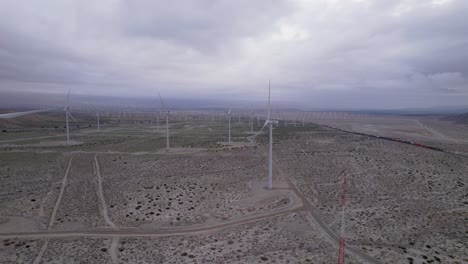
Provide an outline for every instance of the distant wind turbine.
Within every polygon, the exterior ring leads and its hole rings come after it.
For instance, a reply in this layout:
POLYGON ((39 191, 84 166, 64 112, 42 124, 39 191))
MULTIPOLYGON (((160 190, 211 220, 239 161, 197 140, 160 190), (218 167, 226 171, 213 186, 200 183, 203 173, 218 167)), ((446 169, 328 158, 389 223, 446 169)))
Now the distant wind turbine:
POLYGON ((96 112, 97 122, 98 133, 99 131, 100 133, 100 125, 99 112, 96 112))
POLYGON ((250 132, 253 133, 253 128, 254 118, 254 114, 253 110, 250 114, 249 119, 250 132))
POLYGON ((159 116, 158 114, 156 115, 157 129, 159 129, 159 117, 161 114, 161 109, 159 109, 159 116))
POLYGON ((162 108, 162 112, 164 113, 163 120, 165 117, 166 121, 166 149, 169 149, 170 145, 169 132, 169 123, 168 121, 169 115, 171 111, 166 109, 165 107, 160 93, 158 89, 157 93, 158 92, 159 97, 162 108))
POLYGON ((269 85, 268 104, 268 115, 266 123, 267 124, 269 125, 269 164, 268 169, 269 167, 268 178, 268 188, 272 190, 272 178, 273 174, 272 169, 272 155, 273 137, 273 124, 277 124, 279 122, 275 120, 276 121, 271 120, 270 111, 271 113, 271 99, 270 101, 271 93, 271 84, 269 80, 269 85))
POLYGON ((228 142, 230 145, 231 141, 231 121, 232 109, 232 105, 228 111, 226 111, 226 114, 228 118, 228 142))
POLYGON ((67 142, 68 146, 70 144, 69 127, 69 117, 71 118, 77 123, 76 119, 71 115, 70 110, 69 100, 70 96, 70 89, 69 89, 66 102, 65 108, 64 108, 66 120, 66 132, 67 142))
POLYGON ((273 167, 272 154, 273 148, 272 150, 273 142, 273 126, 274 124, 278 124, 278 120, 272 120, 271 115, 271 84, 269 80, 268 91, 268 113, 267 118, 264 125, 260 130, 259 132, 261 132, 268 124, 269 128, 269 143, 268 164, 268 188, 272 190, 273 167))

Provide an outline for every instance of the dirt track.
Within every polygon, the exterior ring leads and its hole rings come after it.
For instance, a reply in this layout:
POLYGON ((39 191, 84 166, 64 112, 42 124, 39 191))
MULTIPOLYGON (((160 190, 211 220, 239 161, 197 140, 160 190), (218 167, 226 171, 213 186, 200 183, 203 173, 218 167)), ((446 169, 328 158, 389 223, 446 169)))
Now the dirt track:
MULTIPOLYGON (((36 259, 35 263, 39 263, 47 247, 50 238, 89 237, 99 237, 112 238, 110 249, 110 256, 114 264, 118 262, 116 249, 119 239, 125 237, 162 237, 203 234, 219 231, 223 229, 244 224, 254 223, 271 218, 298 212, 304 211, 308 212, 323 234, 332 242, 337 246, 338 244, 338 237, 323 221, 320 216, 316 207, 305 198, 290 179, 290 178, 274 161, 274 166, 281 178, 285 180, 289 187, 283 189, 289 189, 295 194, 291 196, 292 203, 288 206, 261 213, 257 213, 219 222, 188 226, 184 227, 164 228, 152 230, 138 230, 134 228, 118 228, 111 220, 107 212, 107 207, 102 186, 102 182, 99 162, 96 155, 94 161, 96 175, 98 179, 98 194, 100 201, 102 213, 106 222, 112 229, 93 229, 74 231, 61 231, 51 230, 53 226, 56 213, 61 201, 67 182, 67 178, 72 162, 72 158, 69 159, 68 167, 62 182, 62 187, 51 217, 49 223, 48 230, 33 232, 16 232, 0 234, 0 238, 37 238, 44 239, 44 243, 36 259)), ((347 251, 359 259, 366 263, 380 263, 379 261, 356 249, 348 246, 347 251)))

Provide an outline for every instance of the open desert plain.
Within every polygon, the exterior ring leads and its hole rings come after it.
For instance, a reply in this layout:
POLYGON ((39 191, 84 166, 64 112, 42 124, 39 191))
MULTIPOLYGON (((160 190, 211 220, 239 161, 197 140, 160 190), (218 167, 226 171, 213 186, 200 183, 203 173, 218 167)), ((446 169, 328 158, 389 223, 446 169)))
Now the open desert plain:
POLYGON ((50 0, 30 1, 0 0, 0 264, 271 264, 468 264, 468 0, 168 0, 50 0))
MULTIPOLYGON (((468 263, 468 157, 462 153, 446 152, 400 142, 337 130, 331 123, 306 122, 292 126, 284 120, 273 126, 273 188, 268 189, 268 130, 261 130, 265 120, 251 122, 248 115, 232 121, 232 140, 228 143, 228 125, 225 115, 218 114, 173 115, 169 123, 170 147, 166 145, 166 128, 164 123, 157 124, 153 118, 103 116, 99 132, 91 114, 77 113, 70 132, 70 144, 66 143, 62 117, 52 112, 21 117, 13 120, 2 120, 2 132, 0 136, 0 249, 0 263, 336 263, 344 222, 345 254, 346 263, 468 263), (346 209, 342 205, 343 177, 346 177, 346 209)), ((443 137, 424 126, 438 128, 428 121, 415 121, 417 128, 407 127, 408 133, 433 133, 440 141, 443 137)), ((447 135, 448 145, 459 144, 447 135)), ((354 126, 349 119, 344 125, 354 126)))

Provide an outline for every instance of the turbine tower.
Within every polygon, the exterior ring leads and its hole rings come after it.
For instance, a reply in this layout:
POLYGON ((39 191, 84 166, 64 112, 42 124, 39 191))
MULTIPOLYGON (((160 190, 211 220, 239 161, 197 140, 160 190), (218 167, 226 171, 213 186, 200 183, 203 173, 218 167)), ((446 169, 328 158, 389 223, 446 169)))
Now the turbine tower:
POLYGON ((230 145, 231 141, 231 121, 232 109, 232 105, 229 110, 226 113, 226 114, 228 118, 228 142, 230 145))
POLYGON ((166 147, 168 150, 170 146, 169 143, 169 126, 168 119, 170 111, 169 109, 165 114, 166 120, 166 147))
POLYGON ((75 118, 71 115, 70 110, 69 102, 70 92, 70 87, 68 93, 67 97, 66 104, 64 109, 66 118, 66 129, 67 145, 71 144, 70 143, 69 128, 69 117, 71 118, 78 124, 75 118))
POLYGON ((254 119, 253 121, 254 117, 254 112, 252 111, 249 117, 249 120, 250 132, 253 133, 253 127, 254 119))
POLYGON ((97 120, 97 124, 98 132, 100 132, 100 123, 99 116, 99 112, 96 112, 97 120))
POLYGON ((161 109, 159 109, 159 115, 156 115, 157 129, 159 129, 159 117, 161 114, 161 109))
POLYGON ((66 119, 66 132, 67 144, 68 146, 70 142, 69 141, 69 109, 70 111, 69 103, 70 89, 69 87, 65 109, 64 108, 66 119))
POLYGON ((168 150, 170 146, 169 133, 169 123, 168 118, 171 111, 166 109, 165 107, 161 96, 159 90, 157 91, 159 96, 160 102, 163 110, 162 112, 164 113, 163 120, 165 117, 166 121, 166 149, 168 150))
POLYGON ((273 163, 272 156, 273 136, 273 126, 274 124, 278 124, 278 120, 272 120, 271 117, 271 83, 269 80, 268 91, 268 113, 267 118, 264 125, 260 131, 268 125, 269 127, 269 144, 268 165, 268 188, 272 190, 273 184, 272 185, 273 174, 273 163))
POLYGON ((268 114, 266 123, 268 123, 269 129, 269 159, 268 170, 269 168, 268 177, 268 188, 272 190, 272 180, 273 174, 272 169, 272 156, 273 136, 273 131, 272 133, 273 128, 273 124, 277 124, 277 121, 272 121, 270 116, 271 112, 271 83, 269 80, 269 85, 268 104, 268 114))

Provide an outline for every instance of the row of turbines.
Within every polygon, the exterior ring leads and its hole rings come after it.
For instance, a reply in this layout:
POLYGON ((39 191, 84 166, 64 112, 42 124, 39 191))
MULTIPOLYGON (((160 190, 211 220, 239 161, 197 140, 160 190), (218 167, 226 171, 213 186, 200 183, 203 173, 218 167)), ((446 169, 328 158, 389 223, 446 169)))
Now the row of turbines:
MULTIPOLYGON (((269 130, 269 136, 268 159, 268 188, 272 190, 273 168, 273 163, 272 159, 273 155, 273 125, 277 125, 279 121, 271 119, 271 82, 269 82, 268 87, 268 102, 267 117, 263 126, 258 132, 255 136, 262 132, 264 128, 268 126, 269 130)), ((162 112, 162 119, 166 121, 166 149, 168 150, 170 147, 170 138, 169 117, 171 110, 166 107, 164 103, 163 99, 158 89, 157 91, 158 95, 162 109, 161 108, 160 115, 162 112)), ((70 139, 69 118, 70 118, 77 122, 71 113, 70 102, 70 89, 69 89, 65 106, 64 110, 65 114, 66 128, 66 132, 67 144, 70 144, 70 139)), ((232 107, 230 107, 226 114, 228 121, 228 143, 231 144, 231 127, 232 107)), ((252 133, 253 131, 253 111, 249 116, 249 125, 252 133)), ((99 113, 97 111, 96 115, 98 131, 100 131, 99 113)), ((159 117, 157 120, 159 126, 159 117)), ((239 120, 240 122, 240 115, 239 120)))
MULTIPOLYGON (((273 187, 273 126, 278 126, 279 121, 272 118, 271 105, 271 83, 269 80, 268 87, 268 97, 267 116, 263 127, 253 136, 255 137, 268 127, 268 177, 267 188, 271 190, 273 187)), ((285 127, 289 124, 295 125, 299 119, 304 127, 306 121, 314 121, 324 119, 330 119, 330 115, 336 118, 356 118, 356 115, 345 113, 338 114, 335 112, 320 112, 318 113, 304 113, 300 114, 282 113, 277 114, 284 122, 285 127)), ((345 233, 344 229, 345 223, 346 191, 346 172, 343 179, 342 210, 342 219, 340 234, 338 260, 339 264, 344 263, 345 237, 345 233)), ((172 112, 165 105, 159 90, 157 90, 161 108, 156 116, 157 125, 159 128, 159 118, 165 119, 166 127, 166 149, 169 150, 170 146, 170 139, 169 116, 172 112)), ((67 144, 70 144, 70 137, 69 118, 75 122, 78 123, 71 113, 70 100, 70 90, 69 88, 64 109, 66 126, 66 134, 67 144)), ((231 135, 232 105, 225 113, 228 123, 228 144, 232 143, 231 135)), ((50 110, 49 108, 44 110, 36 110, 19 113, 1 114, 0 118, 8 118, 50 110)), ((253 134, 254 116, 254 112, 250 112, 248 116, 250 131, 253 134)), ((99 112, 96 112, 97 127, 98 133, 100 130, 100 117, 99 112)), ((257 125, 260 125, 260 117, 257 115, 257 125)), ((366 115, 357 115, 361 118, 366 118, 366 115)), ((187 121, 187 115, 184 115, 184 120, 187 121)), ((241 121, 241 115, 239 115, 239 124, 241 121)), ((212 113, 211 120, 214 120, 214 116, 212 113)))
MULTIPOLYGON (((329 119, 331 115, 335 118, 349 118, 354 116, 347 113, 326 112, 308 113, 300 113, 299 115, 296 113, 282 113, 278 112, 276 115, 283 120, 285 126, 292 125, 296 126, 297 120, 301 120, 302 125, 303 127, 306 121, 321 119, 329 119)), ((269 131, 268 162, 268 188, 272 189, 272 166, 273 126, 278 126, 279 122, 276 120, 272 119, 271 104, 271 81, 268 84, 268 98, 267 117, 263 126, 255 136, 262 132, 265 127, 268 127, 269 131)), ((171 110, 167 108, 158 89, 157 92, 161 106, 161 108, 156 116, 157 127, 159 127, 160 118, 165 121, 166 139, 166 149, 170 149, 170 138, 169 115, 171 114, 171 110)), ((70 119, 77 123, 77 122, 71 113, 70 102, 70 89, 69 89, 64 110, 65 115, 67 144, 70 144, 70 128, 69 123, 70 119)), ((228 144, 232 143, 231 127, 232 117, 232 105, 225 113, 228 123, 228 144)), ((254 112, 247 113, 250 130, 253 134, 254 119, 255 117, 254 112)), ((100 117, 99 112, 96 112, 97 127, 98 133, 100 130, 100 117)), ((257 115, 257 125, 260 125, 260 117, 257 115)), ((242 115, 238 115, 238 121, 240 124, 242 115)), ((214 120, 215 115, 211 114, 211 119, 214 120)), ((184 113, 184 119, 187 120, 187 115, 184 113)), ((141 114, 141 116, 146 116, 147 114, 141 114)))
MULTIPOLYGON (((268 188, 271 189, 272 187, 273 170, 272 168, 273 164, 272 160, 273 152, 272 145, 273 147, 273 126, 279 124, 278 120, 273 120, 271 113, 271 81, 268 84, 268 100, 267 117, 263 126, 258 132, 255 136, 262 132, 264 128, 268 126, 269 132, 268 161, 268 188)), ((165 128, 166 132, 166 149, 170 149, 170 136, 169 117, 171 110, 166 107, 160 92, 157 90, 158 95, 160 103, 162 108, 160 111, 159 115, 156 115, 157 119, 157 124, 159 128, 159 118, 162 114, 162 120, 166 119, 165 120, 166 126, 165 128)), ((70 132, 69 119, 71 119, 77 123, 76 119, 75 119, 71 113, 70 102, 70 88, 68 91, 65 107, 64 109, 66 126, 66 134, 67 144, 70 144, 70 132)), ((225 113, 228 120, 228 143, 231 144, 232 142, 231 132, 232 110, 232 105, 225 113)), ((253 132, 254 116, 254 112, 248 113, 250 131, 253 132)), ((99 114, 100 113, 96 112, 97 128, 100 132, 100 123, 99 114)), ((259 125, 260 121, 260 117, 257 117, 257 124, 259 125)), ((305 119, 304 117, 302 120, 302 125, 304 125, 305 119)), ((239 115, 239 124, 241 120, 241 115, 239 115)), ((285 121, 285 125, 289 124, 285 121)))

